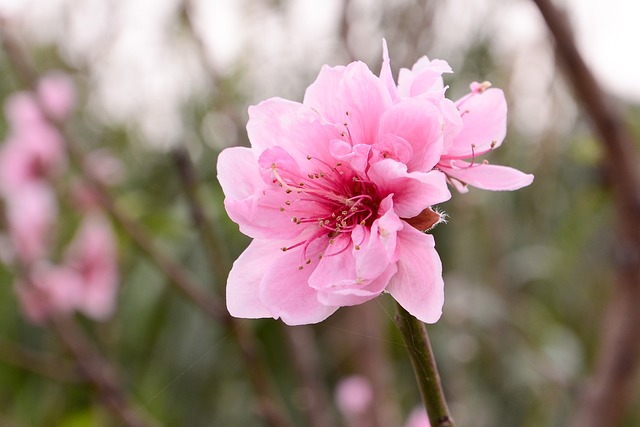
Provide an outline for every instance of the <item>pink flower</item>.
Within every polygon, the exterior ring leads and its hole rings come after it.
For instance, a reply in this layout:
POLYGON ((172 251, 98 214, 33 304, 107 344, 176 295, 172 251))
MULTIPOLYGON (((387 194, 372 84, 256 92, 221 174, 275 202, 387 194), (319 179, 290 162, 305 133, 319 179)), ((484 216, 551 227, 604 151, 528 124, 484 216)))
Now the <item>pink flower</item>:
POLYGON ((415 98, 394 101, 383 82, 359 61, 344 67, 323 67, 316 81, 307 89, 303 104, 274 97, 250 108, 248 130, 252 148, 235 147, 222 151, 218 163, 218 177, 226 196, 225 206, 229 215, 253 241, 234 264, 227 283, 227 308, 236 317, 274 317, 290 325, 320 322, 339 307, 360 304, 388 291, 406 310, 425 322, 434 322, 440 317, 443 301, 443 285, 440 260, 435 250, 433 237, 414 228, 410 223, 421 223, 423 231, 441 218, 429 208, 450 198, 444 174, 434 169, 442 153, 444 119, 439 109, 429 100, 415 98))
POLYGON ((401 70, 397 87, 393 79, 385 44, 380 78, 360 62, 334 67, 324 66, 315 82, 306 89, 303 104, 274 97, 249 108, 248 133, 252 148, 237 147, 224 150, 218 159, 218 177, 224 192, 227 212, 245 234, 255 239, 232 267, 227 284, 227 306, 232 316, 249 318, 272 317, 293 325, 320 322, 341 306, 360 304, 388 291, 410 314, 425 322, 436 322, 441 314, 443 299, 442 267, 431 236, 422 232, 442 220, 431 207, 451 198, 445 182, 466 183, 489 189, 514 189, 531 182, 532 177, 509 168, 464 162, 460 159, 483 154, 486 147, 493 148, 503 139, 506 110, 500 92, 474 93, 456 104, 446 98, 441 73, 452 71, 445 61, 421 58, 411 70, 401 70))
POLYGON ((383 65, 380 76, 393 98, 417 98, 431 100, 440 110, 444 118, 444 131, 443 151, 436 167, 447 175, 449 182, 461 192, 467 192, 467 185, 489 190, 516 190, 532 183, 533 176, 505 166, 490 165, 485 161, 478 161, 477 157, 484 155, 501 145, 506 134, 507 116, 507 106, 503 92, 498 89, 489 89, 491 83, 471 83, 471 93, 454 103, 444 97, 445 87, 442 78, 443 73, 452 72, 446 61, 438 60, 430 61, 425 55, 410 69, 400 69, 397 89, 391 74, 389 58, 385 42, 383 49, 383 65), (471 158, 471 162, 463 161, 471 158))

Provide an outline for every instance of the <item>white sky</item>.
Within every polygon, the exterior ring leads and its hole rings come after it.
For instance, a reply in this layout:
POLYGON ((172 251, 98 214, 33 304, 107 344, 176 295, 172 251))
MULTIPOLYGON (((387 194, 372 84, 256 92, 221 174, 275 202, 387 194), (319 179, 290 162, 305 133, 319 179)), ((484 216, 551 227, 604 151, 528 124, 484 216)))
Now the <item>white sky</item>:
MULTIPOLYGON (((202 93, 210 79, 196 57, 194 46, 175 24, 175 15, 180 0, 0 0, 0 13, 11 21, 21 36, 35 44, 57 43, 68 61, 89 70, 92 109, 107 122, 125 123, 133 121, 144 137, 161 146, 170 146, 180 140, 184 132, 180 107, 191 97, 202 93)), ((220 75, 232 74, 239 66, 248 70, 246 84, 252 103, 271 96, 299 98, 301 89, 312 82, 321 65, 341 57, 338 33, 343 0, 299 0, 284 2, 280 11, 273 13, 268 3, 248 0, 193 0, 197 11, 196 26, 202 37, 211 61, 220 75)), ((496 32, 496 48, 503 61, 512 64, 514 75, 509 91, 512 97, 522 101, 512 110, 519 123, 533 132, 554 115, 544 104, 549 82, 555 78, 544 26, 533 4, 526 0, 448 0, 434 25, 437 51, 455 53, 479 27, 496 32)), ((566 0, 581 48, 588 62, 608 90, 630 101, 640 102, 640 58, 636 45, 640 38, 640 0, 566 0)), ((352 25, 359 52, 379 53, 382 36, 376 22, 382 0, 354 0, 352 6, 359 13, 352 25)), ((451 60, 455 70, 456 54, 441 58, 451 60)))

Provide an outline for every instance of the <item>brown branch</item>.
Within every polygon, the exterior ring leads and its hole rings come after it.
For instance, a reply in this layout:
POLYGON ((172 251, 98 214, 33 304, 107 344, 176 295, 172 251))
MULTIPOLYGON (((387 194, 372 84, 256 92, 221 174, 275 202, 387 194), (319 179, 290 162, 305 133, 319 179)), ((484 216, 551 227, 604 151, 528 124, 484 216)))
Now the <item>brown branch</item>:
POLYGON ((573 426, 578 427, 614 426, 620 423, 631 400, 638 371, 640 352, 640 249, 640 179, 636 166, 637 153, 634 148, 634 137, 618 108, 610 97, 603 91, 578 51, 566 16, 548 0, 534 0, 554 38, 557 55, 564 64, 568 80, 591 120, 605 152, 604 162, 613 194, 617 217, 617 250, 615 255, 616 283, 607 311, 599 357, 594 377, 584 396, 573 421, 573 426))

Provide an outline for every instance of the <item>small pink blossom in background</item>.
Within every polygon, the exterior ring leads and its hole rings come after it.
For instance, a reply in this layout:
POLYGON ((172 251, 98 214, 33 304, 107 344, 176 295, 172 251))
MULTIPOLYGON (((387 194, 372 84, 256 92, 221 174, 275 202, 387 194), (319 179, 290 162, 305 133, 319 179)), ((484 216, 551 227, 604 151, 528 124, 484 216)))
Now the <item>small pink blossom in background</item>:
POLYGON ((431 425, 427 413, 423 407, 416 407, 411 413, 404 426, 405 427, 431 427, 431 425))
POLYGON ((365 377, 357 375, 353 375, 343 379, 336 385, 335 396, 336 403, 341 412, 347 416, 356 416, 365 413, 370 409, 373 401, 373 391, 370 383, 365 377))
POLYGON ((67 117, 71 112, 75 104, 75 87, 71 79, 66 74, 59 72, 52 72, 43 77, 38 83, 37 94, 41 106, 45 109, 47 116, 57 120, 61 120, 67 117))
POLYGON ((77 234, 67 250, 65 261, 67 266, 77 272, 81 280, 82 285, 78 292, 76 308, 95 320, 103 320, 110 316, 114 309, 118 285, 118 278, 116 246, 112 230, 106 219, 95 213, 86 216, 77 234))
POLYGON ((506 119, 506 107, 500 100, 501 92, 476 93, 457 104, 447 99, 441 73, 452 71, 444 61, 421 58, 411 70, 401 70, 398 86, 394 83, 385 44, 380 78, 372 73, 362 61, 335 67, 323 66, 315 82, 306 89, 303 104, 274 97, 249 108, 248 133, 252 148, 236 147, 224 150, 218 158, 218 178, 225 194, 225 207, 232 220, 239 224, 241 232, 255 239, 233 265, 227 284, 227 307, 232 316, 249 318, 272 317, 291 325, 320 322, 342 306, 357 305, 387 292, 412 315, 429 324, 439 320, 444 299, 442 268, 432 235, 422 233, 442 219, 432 207, 451 198, 446 180, 463 189, 462 172, 473 178, 471 184, 490 189, 514 189, 531 183, 532 177, 511 169, 471 163, 460 173, 458 159, 467 158, 467 151, 495 147, 504 136, 502 125, 506 119))
POLYGON ((51 317, 57 315, 69 314, 76 308, 82 287, 82 279, 75 271, 65 266, 60 267, 46 265, 36 267, 31 274, 28 281, 19 280, 15 287, 23 312, 29 320, 37 324, 42 324, 51 317))
POLYGON ((35 182, 23 186, 20 193, 17 193, 5 201, 5 212, 9 234, 17 255, 21 263, 30 264, 47 256, 52 231, 56 222, 58 206, 55 197, 50 187, 41 182, 35 182))
POLYGON ((111 228, 105 219, 95 213, 87 216, 66 252, 64 263, 56 266, 42 263, 34 266, 27 280, 20 279, 15 287, 24 312, 28 319, 36 323, 42 323, 53 316, 68 314, 77 310, 96 320, 104 320, 111 315, 115 307, 118 284, 118 276, 116 260, 116 248, 111 228))

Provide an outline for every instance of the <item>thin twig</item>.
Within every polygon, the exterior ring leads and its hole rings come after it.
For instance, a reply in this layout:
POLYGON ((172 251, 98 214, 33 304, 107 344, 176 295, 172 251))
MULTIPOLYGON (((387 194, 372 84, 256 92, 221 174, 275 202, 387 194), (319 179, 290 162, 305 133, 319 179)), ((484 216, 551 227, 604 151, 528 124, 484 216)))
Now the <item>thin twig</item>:
POLYGON ((397 304, 398 312, 395 321, 400 330, 410 356, 423 401, 432 427, 455 427, 454 421, 449 412, 442 387, 434 356, 424 323, 410 314, 401 306, 397 304))
POLYGON ((620 423, 631 400, 638 374, 640 355, 640 248, 640 179, 636 165, 637 156, 633 135, 618 108, 602 89, 585 63, 577 48, 566 16, 548 0, 534 0, 554 38, 557 55, 564 64, 567 78, 591 119, 596 132, 604 149, 608 180, 612 188, 617 215, 616 281, 611 300, 608 307, 598 362, 593 380, 586 392, 571 425, 577 427, 615 426, 620 423))

